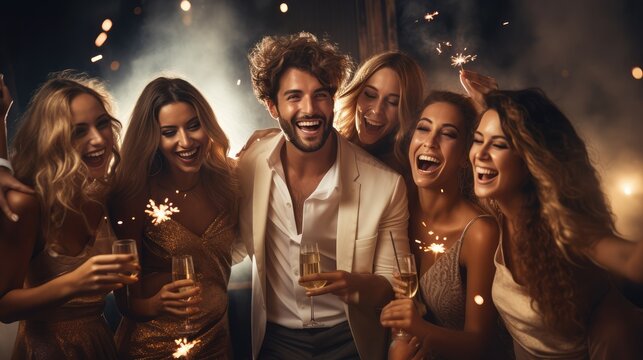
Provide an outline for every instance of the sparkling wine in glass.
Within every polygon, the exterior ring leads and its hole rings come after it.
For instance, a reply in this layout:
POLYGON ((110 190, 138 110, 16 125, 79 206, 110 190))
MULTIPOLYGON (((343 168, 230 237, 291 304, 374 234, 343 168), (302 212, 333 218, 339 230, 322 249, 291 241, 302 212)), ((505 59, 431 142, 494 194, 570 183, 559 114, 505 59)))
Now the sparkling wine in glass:
MULTIPOLYGON (((178 256, 173 256, 172 261, 172 281, 184 280, 185 279, 196 281, 192 255, 180 255, 178 256)), ((189 316, 185 318, 184 322, 179 331, 182 334, 189 334, 194 332, 194 325, 190 321, 189 316)), ((193 288, 195 286, 186 286, 178 289, 179 292, 184 292, 193 288)))
MULTIPOLYGON (((400 274, 400 278, 405 284, 405 296, 409 298, 413 298, 417 292, 418 288, 418 279, 414 255, 412 254, 401 254, 397 256, 397 262, 399 265, 400 274)), ((406 332, 400 329, 393 335, 396 337, 400 337, 405 338, 409 336, 406 332)))
MULTIPOLYGON (((314 274, 321 272, 320 259, 320 255, 317 242, 310 244, 300 244, 300 275, 302 276, 314 274)), ((302 325, 307 328, 324 326, 323 324, 318 322, 314 319, 314 297, 310 295, 311 314, 311 318, 309 322, 306 322, 302 325)), ((315 281, 311 281, 300 283, 304 288, 308 290, 318 289, 326 285, 326 280, 319 280, 315 281)))
MULTIPOLYGON (((137 250, 136 241, 132 239, 125 239, 121 240, 117 240, 112 243, 112 254, 131 254, 135 255, 135 265, 139 263, 137 250)), ((124 274, 131 277, 136 278, 138 277, 139 273, 136 269, 132 271, 126 272, 124 274)))

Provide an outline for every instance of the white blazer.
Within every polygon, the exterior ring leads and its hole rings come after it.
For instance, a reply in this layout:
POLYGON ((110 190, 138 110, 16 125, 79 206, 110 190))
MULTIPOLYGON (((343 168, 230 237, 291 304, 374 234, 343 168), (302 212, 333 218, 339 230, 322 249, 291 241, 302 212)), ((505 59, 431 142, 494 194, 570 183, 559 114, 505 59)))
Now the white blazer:
MULTIPOLYGON (((390 282, 396 263, 389 232, 392 232, 398 253, 410 253, 407 229, 409 219, 405 184, 401 176, 355 145, 336 133, 338 141, 340 181, 340 201, 337 228, 336 257, 337 270, 360 273, 372 273, 386 277, 390 282)), ((284 136, 280 133, 265 138, 251 146, 244 155, 239 164, 239 178, 242 196, 240 208, 240 235, 252 260, 252 303, 251 326, 253 359, 258 357, 265 334, 266 324, 266 265, 265 248, 265 235, 272 176, 268 163, 268 157, 277 146, 283 144, 284 136)), ((361 359, 385 359, 387 355, 388 340, 386 331, 378 322, 381 309, 374 307, 372 295, 361 293, 358 305, 344 305, 345 311, 361 359)))

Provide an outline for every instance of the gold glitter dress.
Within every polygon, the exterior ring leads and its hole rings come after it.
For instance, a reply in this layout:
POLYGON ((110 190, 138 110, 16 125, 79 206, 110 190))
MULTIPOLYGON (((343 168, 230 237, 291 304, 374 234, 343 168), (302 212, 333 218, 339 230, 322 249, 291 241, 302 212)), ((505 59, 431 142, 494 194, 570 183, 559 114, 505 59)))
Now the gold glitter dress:
MULTIPOLYGON (((60 306, 30 320, 20 321, 12 359, 116 359, 117 355, 112 333, 103 316, 104 296, 89 296, 75 298, 60 306)), ((92 256, 111 253, 111 245, 114 239, 108 223, 102 220, 96 231, 96 237, 93 243, 88 243, 77 256, 67 256, 54 244, 45 245, 45 249, 31 259, 24 287, 35 287, 76 269, 92 256)))
MULTIPOLYGON (((141 264, 143 275, 151 273, 171 273, 171 260, 173 255, 192 255, 197 281, 201 289, 201 296, 203 300, 199 306, 200 312, 190 317, 190 322, 196 329, 194 334, 187 336, 189 341, 199 341, 189 353, 189 359, 203 359, 207 358, 220 359, 231 358, 231 346, 227 311, 228 305, 227 287, 231 268, 231 248, 235 235, 235 224, 230 214, 221 214, 212 222, 201 236, 196 235, 175 220, 168 220, 156 226, 150 224, 146 226, 142 249, 143 251, 141 264)), ((184 323, 184 318, 168 315, 164 315, 147 322, 137 322, 124 317, 115 336, 120 358, 128 359, 169 359, 178 348, 174 340, 185 337, 180 332, 180 328, 184 323)))

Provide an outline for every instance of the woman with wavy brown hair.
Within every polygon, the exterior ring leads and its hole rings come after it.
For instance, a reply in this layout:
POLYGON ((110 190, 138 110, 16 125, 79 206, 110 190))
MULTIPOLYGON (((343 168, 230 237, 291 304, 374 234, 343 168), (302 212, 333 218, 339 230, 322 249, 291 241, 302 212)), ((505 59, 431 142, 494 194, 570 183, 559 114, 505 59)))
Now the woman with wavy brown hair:
POLYGON ((531 89, 518 91, 494 91, 485 98, 488 108, 482 117, 476 131, 470 157, 474 170, 475 193, 497 214, 502 225, 501 242, 496 253, 496 273, 493 285, 493 300, 514 340, 517 358, 548 357, 581 358, 640 358, 635 331, 623 331, 641 317, 612 287, 608 271, 641 282, 643 275, 643 242, 636 244, 625 240, 616 235, 612 213, 584 144, 567 118, 541 91, 531 89))
MULTIPOLYGON (((112 159, 114 167, 118 162, 117 139, 121 124, 112 117, 110 97, 99 81, 69 72, 55 74, 36 91, 21 122, 12 144, 11 158, 17 179, 34 188, 33 193, 10 191, 7 195, 8 204, 20 217, 11 222, 3 216, 0 220, 0 320, 6 323, 20 320, 13 358, 117 358, 113 337, 102 315, 106 293, 137 281, 123 273, 137 269, 134 255, 110 255, 113 236, 104 206, 107 184, 114 171, 109 171, 112 159)), ((8 95, 3 87, 3 97, 8 95)))
POLYGON ((219 125, 212 109, 203 96, 194 86, 182 79, 159 77, 146 86, 136 103, 122 148, 123 157, 121 169, 117 174, 110 202, 116 234, 135 239, 141 252, 141 284, 130 288, 129 294, 123 291, 117 293, 118 305, 125 317, 116 334, 116 340, 121 358, 170 358, 176 349, 175 339, 186 337, 197 343, 190 353, 191 357, 230 358, 231 351, 227 313, 227 285, 231 269, 231 248, 236 230, 238 190, 233 164, 227 156, 229 148, 228 140, 219 125), (172 281, 172 258, 180 255, 191 255, 194 265, 196 279, 172 281), (145 211, 151 199, 157 205, 172 203, 172 207, 178 210, 163 221, 150 216, 145 211), (191 329, 184 328, 188 316, 191 329))

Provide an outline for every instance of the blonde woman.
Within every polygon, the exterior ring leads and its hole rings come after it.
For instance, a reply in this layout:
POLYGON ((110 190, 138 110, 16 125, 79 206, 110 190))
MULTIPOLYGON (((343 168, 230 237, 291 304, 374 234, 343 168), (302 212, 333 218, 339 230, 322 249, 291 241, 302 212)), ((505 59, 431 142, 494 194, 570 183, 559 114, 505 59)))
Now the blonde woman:
POLYGON ((33 96, 13 141, 11 154, 16 178, 34 189, 33 195, 12 190, 7 193, 8 204, 20 218, 16 223, 2 216, 0 223, 0 319, 6 323, 20 320, 13 358, 117 358, 112 335, 102 315, 105 294, 136 280, 121 274, 137 269, 133 255, 110 255, 112 237, 104 205, 106 184, 112 173, 108 171, 110 162, 118 163, 117 137, 120 125, 110 114, 110 98, 98 81, 65 72, 52 76, 33 96))
POLYGON ((374 55, 361 64, 349 83, 341 89, 338 95, 335 126, 348 140, 359 145, 394 169, 400 171, 406 168, 406 155, 404 151, 403 139, 411 127, 415 113, 420 106, 424 96, 425 86, 424 74, 419 65, 410 57, 398 51, 391 51, 374 55))
POLYGON ((193 85, 182 79, 159 77, 146 86, 136 103, 123 144, 122 170, 118 172, 110 201, 115 229, 120 236, 136 239, 141 250, 142 277, 140 284, 130 289, 129 299, 124 291, 117 292, 117 300, 125 318, 117 331, 116 340, 121 358, 170 358, 176 348, 175 339, 185 336, 183 327, 187 316, 193 329, 188 338, 199 342, 189 355, 197 357, 231 358, 231 351, 227 313, 227 285, 231 268, 231 248, 236 229, 238 192, 232 163, 227 156, 229 148, 228 140, 219 125, 212 109, 203 96, 193 85), (172 281, 172 256, 192 255, 197 279, 172 281), (168 220, 157 224, 144 212, 150 199, 161 205, 166 198, 179 210, 168 220), (185 286, 192 289, 179 292, 185 286))
POLYGON ((643 242, 635 243, 624 240, 616 234, 612 215, 595 170, 591 163, 584 143, 566 117, 541 91, 531 89, 518 91, 496 91, 485 97, 488 109, 483 115, 475 133, 470 159, 474 168, 475 193, 498 215, 501 223, 501 241, 495 256, 496 271, 492 291, 495 304, 513 338, 517 359, 550 357, 569 358, 640 358, 641 315, 614 290, 607 271, 641 282, 643 277, 643 242))

